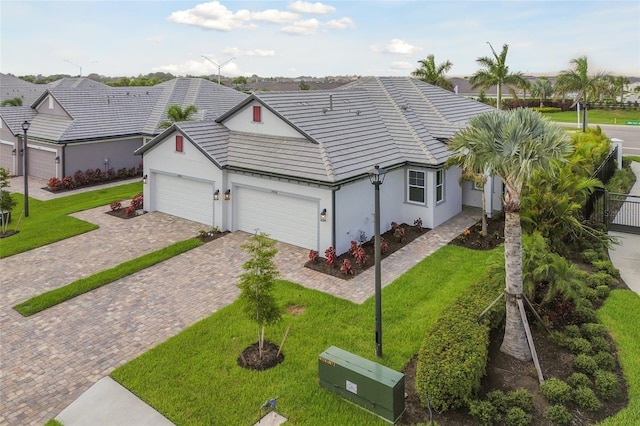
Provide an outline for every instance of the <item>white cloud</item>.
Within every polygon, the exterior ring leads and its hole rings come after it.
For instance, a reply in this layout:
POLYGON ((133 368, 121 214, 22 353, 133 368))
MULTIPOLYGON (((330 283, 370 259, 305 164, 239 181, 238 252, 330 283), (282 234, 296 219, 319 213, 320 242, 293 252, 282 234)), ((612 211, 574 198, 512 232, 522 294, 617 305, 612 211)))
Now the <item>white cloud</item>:
POLYGON ((230 31, 243 28, 256 28, 252 21, 258 21, 281 24, 292 22, 299 18, 298 14, 286 11, 281 11, 274 9, 253 12, 245 9, 239 10, 235 13, 217 1, 202 3, 190 9, 173 12, 168 19, 173 22, 181 24, 186 24, 219 31, 230 31))
POLYGON ((404 61, 396 61, 391 63, 390 69, 396 71, 403 71, 412 70, 415 68, 410 62, 404 61))
POLYGON ((313 19, 302 20, 295 22, 291 25, 282 28, 281 31, 289 34, 300 35, 310 35, 315 34, 320 24, 319 20, 313 19))
POLYGON ((348 28, 355 28, 355 26, 351 18, 346 17, 336 20, 332 20, 328 21, 325 25, 327 28, 340 30, 348 28))
POLYGON ((392 39, 389 43, 385 48, 385 52, 394 54, 409 55, 413 54, 419 51, 423 50, 423 49, 412 45, 402 40, 398 39, 392 39))
POLYGON ((244 56, 257 57, 271 57, 275 56, 275 51, 273 50, 256 49, 250 50, 242 50, 238 48, 233 47, 231 48, 227 48, 223 49, 223 52, 238 57, 244 56))
POLYGON ((294 11, 298 13, 313 14, 330 14, 335 12, 336 10, 334 7, 317 2, 315 3, 300 1, 295 1, 289 5, 289 9, 294 11))

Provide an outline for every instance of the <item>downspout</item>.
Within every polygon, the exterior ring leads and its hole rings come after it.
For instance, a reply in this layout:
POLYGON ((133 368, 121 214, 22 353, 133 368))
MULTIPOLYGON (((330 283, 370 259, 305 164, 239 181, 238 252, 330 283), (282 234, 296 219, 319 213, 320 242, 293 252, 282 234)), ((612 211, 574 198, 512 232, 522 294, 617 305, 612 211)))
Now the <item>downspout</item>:
POLYGON ((66 175, 66 150, 67 144, 64 144, 62 147, 62 163, 61 161, 62 167, 62 177, 63 179, 66 175))
POLYGON ((332 220, 332 247, 336 247, 336 215, 335 213, 337 209, 336 208, 336 191, 341 189, 341 185, 336 188, 332 188, 332 202, 331 204, 332 212, 331 216, 332 220))

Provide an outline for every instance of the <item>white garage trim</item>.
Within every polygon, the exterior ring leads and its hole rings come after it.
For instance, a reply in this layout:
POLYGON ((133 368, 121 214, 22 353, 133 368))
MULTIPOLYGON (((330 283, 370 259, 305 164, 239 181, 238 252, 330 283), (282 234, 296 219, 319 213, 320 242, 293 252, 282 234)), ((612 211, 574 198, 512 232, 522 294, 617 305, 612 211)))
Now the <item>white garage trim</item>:
POLYGON ((240 230, 254 234, 257 230, 269 234, 271 238, 290 244, 312 250, 318 250, 319 228, 319 200, 269 189, 234 185, 232 193, 234 230, 240 230))
POLYGON ((210 226, 214 225, 214 202, 213 195, 215 182, 179 175, 171 175, 153 172, 149 181, 151 188, 151 211, 158 211, 210 226))

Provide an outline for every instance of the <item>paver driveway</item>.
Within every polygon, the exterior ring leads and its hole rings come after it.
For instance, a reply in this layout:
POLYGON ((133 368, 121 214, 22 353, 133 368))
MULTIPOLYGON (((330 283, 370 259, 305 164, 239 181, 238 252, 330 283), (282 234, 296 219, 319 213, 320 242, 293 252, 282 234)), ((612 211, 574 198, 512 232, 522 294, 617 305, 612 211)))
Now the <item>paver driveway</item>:
MULTIPOLYGON (((74 214, 80 218, 100 225, 100 229, 41 248, 0 260, 0 286, 2 297, 0 301, 0 424, 17 425, 40 425, 56 415, 92 385, 114 369, 233 301, 239 293, 236 282, 246 255, 239 247, 250 235, 240 232, 231 234, 140 272, 27 318, 13 310, 12 306, 28 298, 173 243, 196 235, 202 225, 158 213, 146 214, 131 220, 123 220, 105 214, 108 206, 74 214)), ((373 268, 347 282, 320 274, 303 267, 308 251, 281 243, 276 260, 283 278, 360 303, 373 294, 373 268)), ((452 239, 476 220, 467 212, 427 234, 383 261, 383 285, 388 284, 418 261, 452 239)))

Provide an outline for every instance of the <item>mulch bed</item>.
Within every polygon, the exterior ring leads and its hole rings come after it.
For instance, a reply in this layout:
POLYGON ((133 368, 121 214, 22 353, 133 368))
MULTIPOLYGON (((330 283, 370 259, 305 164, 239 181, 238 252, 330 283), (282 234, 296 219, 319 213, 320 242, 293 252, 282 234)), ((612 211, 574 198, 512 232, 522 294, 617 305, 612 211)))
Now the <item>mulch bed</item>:
MULTIPOLYGON (((358 265, 354 257, 348 252, 344 253, 337 257, 334 265, 327 264, 326 258, 320 257, 313 261, 307 261, 304 266, 310 269, 323 273, 347 280, 352 278, 367 270, 375 264, 375 247, 374 238, 360 245, 365 251, 367 259, 362 265, 358 265), (345 274, 340 271, 340 267, 343 263, 344 259, 350 260, 354 274, 345 274)), ((398 241, 394 236, 394 231, 390 230, 380 235, 388 245, 387 250, 380 255, 382 260, 402 248, 419 237, 427 233, 431 229, 427 228, 412 226, 404 223, 399 226, 405 229, 405 234, 402 241, 398 241)))
MULTIPOLYGON (((550 405, 539 391, 539 382, 533 362, 522 362, 500 351, 504 330, 493 330, 490 336, 489 357, 486 374, 481 383, 480 398, 493 390, 502 390, 506 392, 523 388, 533 395, 534 405, 531 426, 545 426, 550 424, 543 414, 550 405)), ((398 424, 408 425, 426 423, 432 420, 443 426, 469 426, 476 425, 477 421, 471 417, 466 409, 451 410, 440 413, 426 409, 415 388, 417 361, 416 354, 403 369, 405 376, 405 410, 398 424)), ((530 318, 531 329, 544 378, 556 377, 565 381, 574 371, 573 362, 574 355, 552 342, 546 330, 534 325, 534 318, 530 318)), ((621 384, 621 391, 616 398, 603 402, 602 408, 595 412, 579 409, 569 403, 567 407, 573 415, 573 424, 586 425, 597 423, 615 414, 628 405, 628 390, 619 363, 614 371, 621 384)), ((484 236, 480 234, 481 222, 476 224, 449 243, 477 250, 487 250, 502 244, 504 240, 504 219, 499 216, 488 220, 488 232, 484 236)), ((615 286, 627 287, 623 282, 615 286)), ((586 268, 586 264, 579 267, 586 268)))
POLYGON ((281 351, 278 355, 279 346, 265 339, 262 351, 262 356, 260 356, 259 345, 257 342, 247 348, 242 352, 242 356, 238 357, 237 362, 239 366, 244 368, 261 371, 272 368, 284 361, 284 355, 281 351))
POLYGON ((214 241, 226 235, 230 234, 230 231, 226 231, 222 232, 210 232, 206 233, 203 235, 198 235, 198 239, 205 243, 209 242, 214 241))
POLYGON ((136 212, 130 215, 127 215, 126 211, 126 207, 122 208, 121 208, 114 210, 107 211, 106 214, 123 219, 131 219, 141 215, 136 212))

